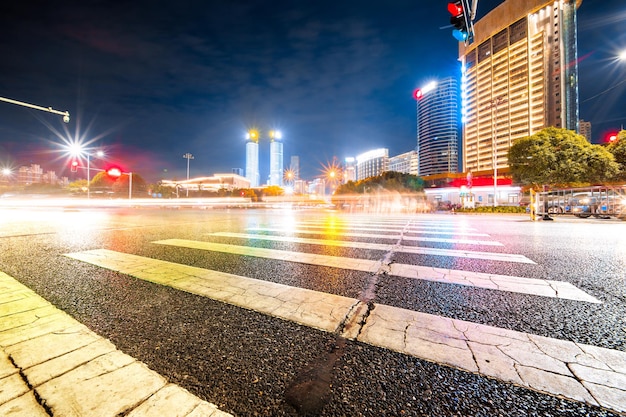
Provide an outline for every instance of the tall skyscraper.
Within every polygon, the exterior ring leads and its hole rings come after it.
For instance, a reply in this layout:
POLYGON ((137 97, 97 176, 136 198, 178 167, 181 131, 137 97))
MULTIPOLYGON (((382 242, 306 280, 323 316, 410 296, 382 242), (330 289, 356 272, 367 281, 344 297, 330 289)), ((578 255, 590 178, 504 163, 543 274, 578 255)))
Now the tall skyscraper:
POLYGON ((270 176, 269 185, 279 186, 283 186, 283 153, 282 132, 275 130, 269 131, 270 141, 270 176))
POLYGON ((441 80, 432 82, 415 92, 415 97, 417 104, 417 142, 418 164, 418 175, 423 176, 452 172, 458 172, 458 158, 460 132, 459 119, 460 113, 459 88, 458 81, 452 77, 448 77, 441 80))
POLYGON ((291 156, 290 163, 290 169, 293 174, 293 177, 294 181, 300 179, 300 163, 299 156, 293 155, 295 156, 291 156))
POLYGON ((459 53, 463 71, 462 93, 463 133, 463 170, 486 174, 495 170, 494 166, 502 171, 508 169, 507 154, 512 142, 517 138, 529 136, 546 127, 559 127, 578 131, 578 86, 576 9, 583 0, 507 0, 474 24, 475 42, 469 45, 460 44, 459 53))
POLYGON ((246 144, 246 177, 250 182, 250 187, 258 187, 260 178, 259 167, 259 147, 258 143, 259 139, 259 133, 255 130, 250 130, 246 136, 247 141, 246 144))

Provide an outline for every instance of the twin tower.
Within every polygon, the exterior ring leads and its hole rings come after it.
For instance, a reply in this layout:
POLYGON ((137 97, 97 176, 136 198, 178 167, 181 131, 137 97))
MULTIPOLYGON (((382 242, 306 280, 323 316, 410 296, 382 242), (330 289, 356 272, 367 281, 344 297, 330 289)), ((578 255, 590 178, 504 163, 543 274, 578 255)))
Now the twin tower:
MULTIPOLYGON (((259 162, 259 140, 260 136, 258 131, 253 129, 247 132, 246 139, 246 161, 245 176, 250 182, 250 187, 259 187, 260 183, 259 162)), ((283 153, 282 132, 275 130, 269 131, 270 145, 270 166, 269 185, 283 186, 283 153)))

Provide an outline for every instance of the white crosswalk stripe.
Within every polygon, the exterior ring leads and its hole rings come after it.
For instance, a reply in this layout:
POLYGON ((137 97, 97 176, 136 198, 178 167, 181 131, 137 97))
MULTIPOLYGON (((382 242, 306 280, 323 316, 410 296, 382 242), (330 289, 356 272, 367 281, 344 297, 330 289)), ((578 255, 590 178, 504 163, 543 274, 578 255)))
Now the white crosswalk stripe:
POLYGON ((399 252, 428 255, 457 257, 509 262, 529 263, 532 264, 535 262, 522 255, 503 253, 448 249, 433 248, 406 246, 402 246, 387 244, 381 244, 364 242, 312 239, 283 236, 252 234, 248 234, 225 232, 212 233, 214 236, 229 237, 245 239, 269 240, 274 241, 309 244, 353 248, 368 249, 384 251, 388 251, 392 250, 399 252))
MULTIPOLYGON (((626 412, 626 353, 619 351, 443 317, 353 298, 306 289, 104 249, 66 254, 65 256, 135 277, 325 331, 337 333, 347 338, 554 395, 603 407, 620 412, 626 412)), ((283 250, 183 239, 169 239, 152 242, 156 244, 366 272, 383 280, 385 275, 546 297, 566 299, 576 302, 601 303, 601 301, 567 282, 436 268, 390 262, 390 254, 399 252, 427 255, 534 264, 531 260, 522 255, 498 252, 458 250, 401 245, 403 241, 502 247, 500 243, 484 238, 489 235, 447 222, 409 222, 401 218, 383 221, 364 218, 338 222, 312 221, 291 224, 289 229, 269 226, 246 228, 250 233, 215 232, 208 237, 339 247, 355 250, 377 250, 387 253, 379 259, 365 259, 283 250), (389 244, 358 241, 350 238, 390 240, 389 244), (308 239, 293 235, 322 235, 333 239, 308 239), (481 236, 481 239, 468 239, 467 236, 481 236)))
MULTIPOLYGON (((392 263, 389 270, 389 274, 395 276, 447 283, 504 291, 598 303, 597 299, 567 282, 535 279, 458 270, 454 270, 396 263, 392 263)), ((380 260, 373 260, 333 256, 317 254, 233 245, 222 244, 218 243, 177 239, 167 239, 152 243, 195 249, 228 253, 323 266, 375 273, 381 268, 382 264, 380 260)))
POLYGON ((501 242, 486 240, 460 239, 425 237, 409 236, 394 234, 357 233, 347 232, 338 233, 334 231, 324 232, 302 229, 295 229, 263 228, 258 227, 254 228, 247 228, 246 230, 254 232, 273 232, 295 234, 312 234, 319 235, 321 234, 334 236, 363 238, 376 239, 390 239, 397 240, 401 239, 405 241, 422 242, 448 243, 455 244, 479 245, 490 246, 503 246, 501 242))
POLYGON ((626 353, 619 351, 534 335, 378 304, 368 304, 359 300, 175 263, 107 250, 101 249, 69 254, 65 256, 142 279, 161 284, 330 332, 338 332, 347 338, 393 350, 427 360, 578 401, 601 406, 621 412, 626 411, 626 402, 623 388, 626 384, 626 353))

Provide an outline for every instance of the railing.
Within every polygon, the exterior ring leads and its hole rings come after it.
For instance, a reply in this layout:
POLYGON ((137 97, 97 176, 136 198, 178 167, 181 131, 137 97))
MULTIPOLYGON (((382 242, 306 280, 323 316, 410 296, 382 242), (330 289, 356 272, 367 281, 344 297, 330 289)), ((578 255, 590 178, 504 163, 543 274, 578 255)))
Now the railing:
POLYGON ((626 217, 626 185, 624 186, 595 186, 559 189, 536 193, 534 200, 535 215, 540 216, 571 215, 582 218, 586 218, 592 216, 600 218, 615 217, 622 218, 626 217))

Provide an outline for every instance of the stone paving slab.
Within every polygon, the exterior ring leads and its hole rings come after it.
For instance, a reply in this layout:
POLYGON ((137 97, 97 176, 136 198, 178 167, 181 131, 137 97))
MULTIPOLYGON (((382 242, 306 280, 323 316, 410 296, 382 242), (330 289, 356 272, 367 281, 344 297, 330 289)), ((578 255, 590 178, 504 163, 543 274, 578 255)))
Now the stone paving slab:
POLYGON ((444 365, 453 367, 549 394, 604 407, 619 412, 626 412, 626 352, 618 351, 525 333, 378 304, 374 304, 372 309, 359 300, 268 282, 260 282, 249 278, 108 250, 94 250, 66 255, 70 257, 149 281, 158 282, 211 298, 234 303, 239 306, 329 331, 341 331, 341 324, 345 323, 342 336, 444 365), (169 280, 164 276, 177 271, 177 279, 169 280), (125 265, 133 265, 133 272, 125 270, 125 265), (323 326, 314 319, 323 320, 323 326))
MULTIPOLYGON (((4 417, 50 417, 44 408, 38 403, 33 391, 29 391, 24 394, 9 401, 0 404, 0 415, 4 417)), ((4 383, 1 379, 0 383, 4 383)))
POLYGON ((444 364, 539 391, 611 409, 620 412, 626 412, 626 353, 614 350, 519 332, 377 304, 370 312, 366 322, 357 340, 374 345, 391 349, 434 362, 444 364))
POLYGON ((116 349, 112 343, 96 334, 63 312, 59 310, 11 277, 0 271, 0 289, 5 289, 10 296, 3 294, 0 298, 0 416, 34 417, 51 415, 86 417, 112 417, 120 415, 145 416, 230 416, 178 386, 167 382, 163 377, 140 362, 116 349))

